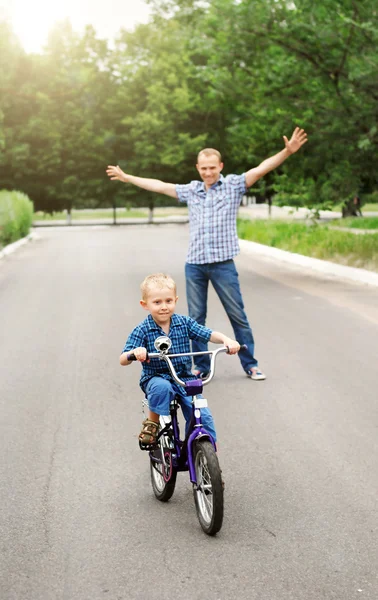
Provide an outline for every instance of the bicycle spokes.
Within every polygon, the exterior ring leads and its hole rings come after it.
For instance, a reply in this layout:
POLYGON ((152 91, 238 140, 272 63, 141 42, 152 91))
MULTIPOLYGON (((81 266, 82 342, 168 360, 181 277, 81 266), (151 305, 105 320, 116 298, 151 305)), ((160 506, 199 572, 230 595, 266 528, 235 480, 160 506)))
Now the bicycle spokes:
POLYGON ((222 478, 217 456, 213 446, 210 441, 206 439, 202 439, 195 443, 194 452, 194 463, 197 483, 193 487, 194 496, 198 517, 202 528, 208 535, 213 535, 219 531, 222 525, 223 517, 223 487, 222 478))
POLYGON ((197 483, 198 501, 201 506, 201 511, 206 522, 210 522, 211 520, 213 509, 212 487, 210 475, 207 463, 205 456, 202 453, 198 455, 198 462, 196 466, 197 478, 197 483))
POLYGON ((155 496, 160 500, 165 502, 169 500, 174 492, 177 474, 175 467, 174 468, 172 441, 168 433, 159 437, 158 442, 158 447, 154 451, 150 453, 150 464, 151 482, 155 496))

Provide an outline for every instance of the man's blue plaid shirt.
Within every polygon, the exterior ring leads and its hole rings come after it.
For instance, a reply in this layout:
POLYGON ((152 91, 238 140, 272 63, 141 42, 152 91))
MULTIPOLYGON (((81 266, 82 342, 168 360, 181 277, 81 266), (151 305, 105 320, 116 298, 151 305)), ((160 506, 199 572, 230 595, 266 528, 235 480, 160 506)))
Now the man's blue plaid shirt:
MULTIPOLYGON (((172 314, 169 335, 172 345, 169 353, 172 354, 191 352, 190 343, 190 339, 201 341, 207 343, 211 336, 212 330, 199 324, 191 318, 183 315, 172 314)), ((123 352, 129 352, 138 347, 142 347, 146 348, 148 353, 157 353, 154 345, 155 339, 166 334, 160 326, 156 324, 151 315, 149 313, 148 317, 131 332, 123 349, 123 352)), ((142 363, 142 371, 140 383, 143 392, 148 381, 155 376, 159 376, 174 382, 169 370, 168 366, 163 360, 153 359, 148 363, 146 362, 142 363)), ((185 357, 178 357, 171 360, 180 379, 184 381, 190 380, 196 378, 191 374, 192 362, 192 358, 189 356, 185 357)), ((178 391, 185 393, 183 387, 178 391)))
POLYGON ((219 180, 207 191, 204 182, 194 181, 184 185, 176 185, 176 193, 180 202, 187 203, 189 214, 190 234, 189 247, 186 262, 193 264, 203 264, 221 262, 231 259, 240 252, 236 227, 238 209, 243 196, 247 192, 245 174, 240 175, 229 175, 224 178, 221 174, 219 180))

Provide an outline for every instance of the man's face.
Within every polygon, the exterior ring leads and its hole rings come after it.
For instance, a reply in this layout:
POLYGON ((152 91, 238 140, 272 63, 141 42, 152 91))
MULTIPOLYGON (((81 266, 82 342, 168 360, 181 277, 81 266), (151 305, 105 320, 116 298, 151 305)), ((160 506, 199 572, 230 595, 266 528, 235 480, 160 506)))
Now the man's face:
POLYGON ((198 162, 196 166, 201 178, 204 182, 207 189, 209 188, 219 180, 220 175, 223 168, 223 164, 216 155, 208 155, 200 154, 198 158, 198 162))

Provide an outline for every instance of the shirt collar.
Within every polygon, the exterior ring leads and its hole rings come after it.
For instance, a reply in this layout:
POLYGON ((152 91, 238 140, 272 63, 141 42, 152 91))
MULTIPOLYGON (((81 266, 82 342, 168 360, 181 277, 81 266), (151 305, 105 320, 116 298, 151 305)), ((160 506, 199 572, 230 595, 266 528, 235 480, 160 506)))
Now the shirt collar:
POLYGON ((159 325, 155 322, 150 313, 147 318, 147 321, 150 329, 153 330, 159 330, 161 329, 159 325))
MULTIPOLYGON (((147 318, 148 325, 150 330, 155 330, 160 331, 161 327, 155 322, 150 313, 147 318)), ((178 322, 177 315, 174 313, 171 318, 170 328, 171 327, 173 327, 179 324, 178 322)))
MULTIPOLYGON (((224 179, 224 177, 221 173, 220 176, 217 182, 216 182, 208 189, 216 189, 222 185, 223 185, 224 179)), ((205 183, 203 182, 201 182, 200 191, 202 191, 206 193, 205 183)))

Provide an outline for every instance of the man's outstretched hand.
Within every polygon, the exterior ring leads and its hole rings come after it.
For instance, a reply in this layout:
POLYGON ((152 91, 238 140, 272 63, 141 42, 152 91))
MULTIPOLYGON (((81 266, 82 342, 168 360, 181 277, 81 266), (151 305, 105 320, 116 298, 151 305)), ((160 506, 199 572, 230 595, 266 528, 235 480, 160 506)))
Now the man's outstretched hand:
POLYGON ((118 165, 116 166, 111 166, 111 165, 107 167, 106 172, 108 176, 109 176, 111 180, 118 180, 123 182, 127 182, 128 181, 127 176, 118 165))
POLYGON ((306 132, 298 127, 296 127, 292 135, 290 141, 285 135, 283 137, 285 144, 286 150, 291 154, 297 152, 301 146, 307 142, 307 136, 306 132))

